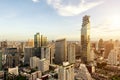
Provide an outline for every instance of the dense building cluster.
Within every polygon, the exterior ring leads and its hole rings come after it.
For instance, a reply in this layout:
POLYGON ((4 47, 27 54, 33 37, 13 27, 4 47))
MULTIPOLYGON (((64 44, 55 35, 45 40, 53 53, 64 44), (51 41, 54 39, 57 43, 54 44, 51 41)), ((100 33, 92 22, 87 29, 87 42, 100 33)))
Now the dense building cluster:
POLYGON ((114 70, 119 70, 120 62, 120 44, 118 40, 114 41, 110 40, 111 41, 103 41, 103 39, 101 39, 97 42, 98 41, 90 41, 90 16, 85 15, 83 18, 82 26, 81 31, 81 40, 79 41, 67 41, 66 38, 55 40, 57 41, 48 41, 46 37, 37 32, 34 36, 34 39, 30 39, 27 41, 9 41, 5 40, 0 42, 0 79, 9 80, 18 80, 18 78, 21 80, 95 80, 104 80, 108 79, 115 74, 119 74, 116 72, 114 72, 114 70), (112 72, 111 70, 112 68, 113 70, 112 72))

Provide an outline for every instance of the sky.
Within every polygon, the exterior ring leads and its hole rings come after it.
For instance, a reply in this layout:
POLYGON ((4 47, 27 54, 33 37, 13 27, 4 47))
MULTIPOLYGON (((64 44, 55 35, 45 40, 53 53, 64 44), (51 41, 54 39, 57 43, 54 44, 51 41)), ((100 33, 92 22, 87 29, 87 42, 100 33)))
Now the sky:
POLYGON ((62 38, 66 38, 68 40, 80 40, 80 33, 82 22, 82 17, 85 15, 89 15, 90 17, 91 28, 91 32, 90 36, 91 40, 97 40, 101 38, 102 38, 106 40, 113 39, 119 39, 120 37, 120 11, 120 0, 0 0, 0 40, 26 40, 31 39, 35 36, 33 35, 38 32, 43 35, 48 37, 48 40, 54 40, 62 38))

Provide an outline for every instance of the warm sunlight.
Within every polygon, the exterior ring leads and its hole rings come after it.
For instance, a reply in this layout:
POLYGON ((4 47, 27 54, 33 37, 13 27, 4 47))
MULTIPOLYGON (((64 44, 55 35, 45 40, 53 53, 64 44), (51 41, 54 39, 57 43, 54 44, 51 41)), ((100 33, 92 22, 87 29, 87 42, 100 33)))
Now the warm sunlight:
POLYGON ((112 22, 110 24, 112 28, 119 28, 120 24, 120 15, 114 15, 109 18, 111 18, 110 22, 112 22))

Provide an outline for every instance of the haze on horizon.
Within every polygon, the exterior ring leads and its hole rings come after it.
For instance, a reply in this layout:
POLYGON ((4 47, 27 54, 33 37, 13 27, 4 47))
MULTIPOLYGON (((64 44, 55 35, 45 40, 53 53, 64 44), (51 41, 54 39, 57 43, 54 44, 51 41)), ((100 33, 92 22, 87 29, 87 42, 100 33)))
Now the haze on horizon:
POLYGON ((91 40, 97 40, 101 38, 106 39, 104 40, 113 39, 119 39, 120 35, 120 21, 119 23, 120 15, 120 5, 119 7, 120 0, 115 0, 117 1, 111 0, 65 0, 0 0, 0 40, 27 40, 33 38, 35 33, 38 32, 48 37, 48 40, 53 40, 61 38, 67 38, 67 40, 80 40, 80 31, 82 23, 82 17, 85 15, 90 15, 91 29, 91 36, 90 34, 91 40))

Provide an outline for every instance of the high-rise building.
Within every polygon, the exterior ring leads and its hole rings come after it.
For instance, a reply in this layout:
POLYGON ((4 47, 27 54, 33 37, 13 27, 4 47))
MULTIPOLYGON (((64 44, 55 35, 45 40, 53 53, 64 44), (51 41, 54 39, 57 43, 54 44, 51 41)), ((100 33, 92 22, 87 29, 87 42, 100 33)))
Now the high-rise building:
POLYGON ((32 57, 34 52, 34 48, 32 47, 25 47, 24 51, 25 49, 24 54, 24 64, 30 64, 30 57, 32 57))
POLYGON ((55 43, 51 43, 50 45, 49 43, 50 53, 50 64, 53 64, 53 62, 55 55, 54 57, 55 53, 55 43))
POLYGON ((59 68, 58 75, 58 80, 74 80, 74 68, 73 64, 70 64, 64 63, 62 67, 61 65, 59 68))
POLYGON ((39 59, 40 60, 38 57, 34 56, 35 57, 31 57, 30 60, 30 67, 33 68, 34 68, 38 67, 39 63, 39 59))
POLYGON ((34 47, 36 48, 41 47, 41 40, 39 32, 38 34, 37 32, 34 36, 34 47))
POLYGON ((98 43, 98 50, 102 50, 100 49, 104 48, 104 46, 103 39, 100 39, 98 43))
POLYGON ((89 21, 90 16, 85 15, 83 18, 83 20, 81 32, 81 43, 82 51, 81 58, 82 56, 82 61, 86 63, 87 62, 89 62, 90 54, 90 19, 89 21))
POLYGON ((0 72, 2 69, 2 50, 0 48, 0 72))
POLYGON ((67 61, 67 44, 66 39, 59 39, 61 40, 57 40, 55 44, 55 63, 57 64, 61 64, 65 61, 67 61))
POLYGON ((47 37, 44 37, 42 34, 41 37, 41 46, 46 46, 47 44, 47 37))
POLYGON ((80 57, 80 50, 81 52, 80 47, 79 43, 75 43, 75 55, 76 59, 78 57, 80 57))
POLYGON ((6 56, 6 66, 10 68, 14 67, 19 66, 20 58, 18 51, 17 53, 17 48, 6 48, 5 52, 6 56))
POLYGON ((75 45, 71 43, 67 45, 67 49, 68 57, 68 62, 71 63, 75 63, 75 45))
POLYGON ((45 36, 38 34, 40 33, 36 33, 34 36, 34 43, 35 55, 33 56, 36 56, 40 58, 41 58, 41 47, 43 46, 47 46, 47 37, 43 37, 45 36))
POLYGON ((114 45, 112 41, 109 41, 105 42, 105 51, 103 57, 107 59, 109 54, 112 49, 114 49, 114 45))
POLYGON ((20 62, 19 55, 18 54, 12 55, 13 54, 8 54, 6 57, 6 65, 8 68, 12 68, 18 66, 19 66, 19 60, 20 62))
POLYGON ((108 57, 108 64, 112 65, 116 65, 120 64, 120 48, 118 47, 113 49, 112 49, 109 54, 108 57))
POLYGON ((90 52, 90 60, 88 61, 94 61, 95 57, 95 55, 94 48, 92 48, 90 52))
POLYGON ((39 32, 38 34, 37 32, 34 36, 34 46, 35 52, 34 56, 36 56, 40 58, 41 56, 40 48, 41 46, 41 40, 39 32))
POLYGON ((45 58, 50 61, 50 47, 46 46, 42 46, 41 49, 41 59, 44 59, 45 58))
POLYGON ((42 72, 48 71, 49 69, 50 61, 44 58, 44 59, 39 60, 38 69, 39 70, 42 72))

